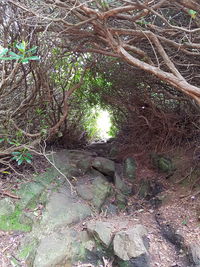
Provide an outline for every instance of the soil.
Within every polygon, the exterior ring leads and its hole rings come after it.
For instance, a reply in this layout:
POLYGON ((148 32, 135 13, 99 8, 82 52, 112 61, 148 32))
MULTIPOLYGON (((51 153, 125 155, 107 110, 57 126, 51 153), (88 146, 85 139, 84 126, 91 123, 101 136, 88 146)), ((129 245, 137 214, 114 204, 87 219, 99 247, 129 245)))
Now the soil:
MULTIPOLYGON (((147 159, 140 156, 136 156, 137 164, 137 182, 144 178, 151 179, 155 179, 163 185, 164 193, 166 197, 161 206, 157 208, 153 207, 148 200, 139 198, 136 190, 135 194, 128 199, 128 209, 115 217, 111 217, 104 214, 97 215, 99 220, 107 221, 115 220, 119 221, 119 223, 125 219, 129 222, 127 228, 134 224, 140 223, 147 227, 149 233, 148 236, 149 241, 152 267, 189 267, 182 249, 178 249, 163 236, 160 228, 156 220, 156 215, 159 214, 165 222, 171 225, 176 231, 184 237, 185 244, 200 243, 200 194, 198 194, 198 180, 191 192, 190 188, 186 182, 188 178, 184 170, 184 175, 180 177, 177 173, 169 179, 166 179, 166 175, 159 173, 151 167, 147 159), (179 180, 183 180, 180 182, 176 182, 179 180)), ((10 261, 11 257, 14 257, 14 252, 18 246, 23 235, 23 233, 15 232, 6 232, 0 231, 0 267, 8 267, 13 266, 10 261)), ((34 160, 34 168, 27 165, 23 167, 23 177, 19 175, 13 174, 8 175, 1 180, 0 189, 2 191, 11 192, 12 189, 17 187, 27 177, 34 172, 43 172, 49 166, 43 159, 38 158, 34 160)), ((185 169, 184 159, 187 164, 188 170, 192 167, 194 163, 192 159, 188 162, 188 155, 181 158, 185 169)), ((26 267, 25 263, 19 261, 19 266, 26 267)), ((79 226, 79 230, 82 230, 83 225, 82 222, 79 226)), ((181 169, 179 167, 178 174, 181 174, 181 169)), ((7 195, 1 194, 1 199, 7 195)), ((15 258, 16 262, 19 260, 15 258)), ((136 184, 136 189, 138 188, 136 184)))

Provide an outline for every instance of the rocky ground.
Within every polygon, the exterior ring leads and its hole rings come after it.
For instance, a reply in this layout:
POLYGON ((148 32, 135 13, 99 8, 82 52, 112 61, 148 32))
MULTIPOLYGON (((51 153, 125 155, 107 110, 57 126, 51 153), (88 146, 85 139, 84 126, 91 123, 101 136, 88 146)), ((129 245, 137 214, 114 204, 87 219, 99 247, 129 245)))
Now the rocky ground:
POLYGON ((144 161, 135 155, 127 155, 123 159, 115 158, 116 151, 111 144, 95 144, 84 150, 60 150, 50 155, 49 160, 54 164, 40 170, 40 173, 27 175, 26 179, 19 179, 13 188, 7 186, 12 183, 2 179, 1 189, 0 212, 0 266, 4 267, 15 266, 32 266, 36 267, 61 266, 77 266, 81 267, 98 266, 108 267, 115 266, 152 267, 156 266, 165 267, 194 267, 200 266, 200 217, 198 179, 200 172, 198 164, 191 165, 188 158, 174 154, 172 159, 161 155, 151 155, 151 162, 144 161))

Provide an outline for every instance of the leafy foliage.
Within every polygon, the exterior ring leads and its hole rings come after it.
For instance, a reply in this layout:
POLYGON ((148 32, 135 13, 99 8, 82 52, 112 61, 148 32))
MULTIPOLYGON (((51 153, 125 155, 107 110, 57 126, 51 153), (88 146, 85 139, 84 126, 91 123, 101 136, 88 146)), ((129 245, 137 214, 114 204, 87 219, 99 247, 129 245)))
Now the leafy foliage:
POLYGON ((16 53, 12 51, 9 52, 9 49, 7 48, 0 47, 0 60, 15 60, 20 62, 21 63, 27 63, 30 61, 34 60, 38 60, 41 59, 37 56, 34 56, 37 50, 37 46, 32 47, 32 48, 27 50, 27 43, 24 41, 22 41, 22 42, 18 44, 16 42, 15 46, 18 51, 17 53, 16 53), (9 56, 5 57, 5 55, 8 53, 9 56))
POLYGON ((12 152, 13 157, 11 158, 16 161, 18 165, 20 165, 24 162, 26 162, 30 164, 31 164, 33 156, 27 151, 29 150, 23 149, 22 151, 18 151, 12 152))

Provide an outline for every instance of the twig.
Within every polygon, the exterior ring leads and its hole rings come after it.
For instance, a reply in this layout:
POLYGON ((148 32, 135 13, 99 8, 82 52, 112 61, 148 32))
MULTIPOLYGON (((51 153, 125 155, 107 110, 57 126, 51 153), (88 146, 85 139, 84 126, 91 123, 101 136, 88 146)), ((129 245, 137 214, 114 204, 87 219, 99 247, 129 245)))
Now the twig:
POLYGON ((44 141, 45 146, 44 146, 42 154, 49 163, 63 176, 66 180, 70 186, 71 193, 73 194, 75 191, 74 187, 65 174, 61 171, 59 169, 55 164, 55 163, 50 160, 47 156, 46 152, 45 151, 46 147, 46 143, 44 141))
POLYGON ((0 190, 0 194, 8 196, 15 199, 20 199, 20 197, 11 193, 7 191, 0 190))

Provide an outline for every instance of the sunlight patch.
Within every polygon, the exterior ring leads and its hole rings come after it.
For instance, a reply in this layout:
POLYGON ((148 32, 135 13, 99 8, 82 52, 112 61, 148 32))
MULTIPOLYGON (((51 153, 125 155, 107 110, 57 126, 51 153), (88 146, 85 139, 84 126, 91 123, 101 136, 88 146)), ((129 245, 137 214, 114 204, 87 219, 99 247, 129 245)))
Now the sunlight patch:
POLYGON ((111 126, 111 121, 109 112, 105 110, 101 110, 97 113, 99 113, 97 119, 97 127, 99 131, 99 136, 101 139, 105 139, 106 140, 110 138, 112 136, 109 133, 111 126))

